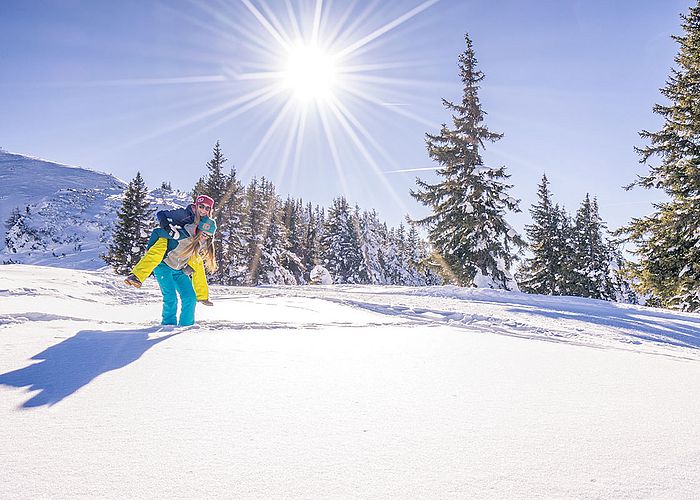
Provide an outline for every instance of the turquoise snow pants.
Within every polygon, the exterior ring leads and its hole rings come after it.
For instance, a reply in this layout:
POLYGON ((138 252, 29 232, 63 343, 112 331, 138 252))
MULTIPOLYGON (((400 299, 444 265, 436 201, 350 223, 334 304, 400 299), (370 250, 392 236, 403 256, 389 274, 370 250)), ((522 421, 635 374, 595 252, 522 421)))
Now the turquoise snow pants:
POLYGON ((162 325, 173 325, 188 326, 194 324, 194 315, 196 303, 196 295, 190 278, 183 271, 172 269, 162 261, 153 271, 161 290, 163 299, 162 320, 162 325), (178 294, 180 298, 181 304, 180 319, 178 324, 177 318, 178 294))

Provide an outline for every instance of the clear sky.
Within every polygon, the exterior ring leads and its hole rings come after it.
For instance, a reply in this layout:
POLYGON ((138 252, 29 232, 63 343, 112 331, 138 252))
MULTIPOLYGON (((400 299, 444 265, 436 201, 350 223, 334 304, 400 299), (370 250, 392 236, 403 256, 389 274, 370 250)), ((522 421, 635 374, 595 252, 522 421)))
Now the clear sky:
POLYGON ((460 100, 461 91, 456 62, 469 32, 485 79, 480 94, 490 130, 506 134, 502 140, 486 148, 487 165, 506 165, 524 213, 508 217, 521 230, 543 172, 548 175, 556 200, 574 212, 587 192, 598 197, 604 219, 614 228, 650 211, 650 201, 663 199, 659 193, 620 188, 645 171, 633 149, 643 144, 637 132, 658 129, 661 121, 651 110, 670 71, 677 48, 669 35, 681 33, 679 16, 694 3, 688 0, 254 0, 119 0, 1 0, 0 5, 0 148, 106 172, 128 181, 139 171, 153 188, 165 180, 186 191, 204 172, 216 140, 245 184, 254 176, 271 178, 280 193, 327 206, 340 193, 363 208, 375 208, 386 221, 396 226, 405 214, 421 217, 426 210, 408 195, 416 175, 433 182, 437 176, 431 171, 396 172, 432 167, 425 151, 424 134, 451 120, 440 99, 460 100))

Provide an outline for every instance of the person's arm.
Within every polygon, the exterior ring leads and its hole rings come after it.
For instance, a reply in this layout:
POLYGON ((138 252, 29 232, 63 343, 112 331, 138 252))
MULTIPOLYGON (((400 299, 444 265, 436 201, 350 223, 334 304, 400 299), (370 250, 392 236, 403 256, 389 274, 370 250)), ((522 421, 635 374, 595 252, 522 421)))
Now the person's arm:
POLYGON ((190 211, 186 208, 179 208, 181 209, 167 210, 160 210, 156 215, 161 228, 167 231, 171 231, 171 226, 183 227, 185 223, 190 222, 191 216, 190 211))

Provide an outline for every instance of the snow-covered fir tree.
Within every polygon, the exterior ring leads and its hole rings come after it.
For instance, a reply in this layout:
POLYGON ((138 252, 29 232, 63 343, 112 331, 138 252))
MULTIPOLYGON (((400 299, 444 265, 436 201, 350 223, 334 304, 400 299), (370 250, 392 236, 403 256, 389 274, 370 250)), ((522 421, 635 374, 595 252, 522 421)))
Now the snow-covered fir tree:
MULTIPOLYGON (((5 244, 7 249, 13 253, 17 253, 17 247, 23 244, 31 242, 31 249, 36 250, 45 251, 45 246, 40 244, 41 237, 38 231, 30 227, 26 220, 31 216, 29 207, 27 205, 26 209, 22 210, 17 206, 12 210, 11 214, 5 222, 6 231, 5 236, 5 244)), ((2 264, 11 264, 16 261, 10 259, 8 260, 3 260, 2 264)))
POLYGON ((573 280, 570 291, 570 295, 608 300, 614 300, 617 295, 611 267, 612 256, 610 250, 610 246, 605 238, 606 230, 605 224, 599 216, 597 200, 593 199, 587 194, 576 214, 574 226, 574 251, 572 264, 573 280))
POLYGON ((247 243, 247 275, 245 284, 249 285, 253 285, 257 284, 259 269, 258 271, 260 257, 264 240, 264 236, 267 216, 260 183, 257 178, 253 178, 246 188, 246 209, 244 220, 245 232, 248 238, 247 243))
POLYGON ((406 238, 406 245, 407 271, 406 275, 407 279, 406 285, 413 286, 424 286, 429 284, 430 279, 427 275, 431 270, 425 266, 424 261, 428 256, 423 245, 418 232, 414 224, 409 224, 409 229, 406 238))
MULTIPOLYGON (((325 212, 323 208, 317 205, 314 207, 310 202, 305 205, 301 214, 301 224, 302 230, 300 246, 302 250, 301 259, 302 265, 304 269, 304 282, 310 282, 310 273, 313 268, 321 263, 321 241, 325 219, 325 212)), ((299 201, 303 206, 303 201, 299 201)))
POLYGON ((247 190, 248 209, 247 214, 247 223, 251 237, 249 242, 248 255, 249 261, 247 283, 252 285, 263 284, 297 284, 296 280, 289 268, 301 267, 301 260, 288 250, 289 245, 281 211, 282 205, 275 192, 274 185, 262 177, 260 181, 253 179, 247 190))
MULTIPOLYGON (((18 223, 23 225, 22 222, 23 217, 22 213, 19 208, 20 207, 15 207, 8 218, 5 222, 5 227, 7 231, 13 229, 18 223)), ((5 237, 6 239, 5 244, 9 246, 10 242, 7 233, 5 237)))
POLYGON ((630 267, 640 292, 650 297, 649 303, 689 311, 700 311, 700 108, 698 102, 700 92, 700 2, 681 18, 684 35, 671 37, 680 45, 675 59, 676 65, 661 92, 669 104, 654 106, 653 111, 663 118, 663 125, 658 132, 641 131, 640 136, 650 144, 637 149, 641 162, 649 167, 649 172, 627 187, 640 186, 647 189, 661 189, 668 197, 668 201, 655 204, 653 214, 634 219, 619 232, 636 245, 634 252, 639 260, 630 267))
POLYGON ((440 166, 436 173, 443 179, 434 185, 417 178, 418 189, 411 192, 412 196, 432 210, 432 214, 414 222, 427 226, 430 242, 443 260, 450 280, 465 286, 478 285, 509 289, 518 288, 510 274, 510 268, 524 242, 517 233, 505 220, 507 211, 519 211, 518 201, 508 195, 509 185, 505 166, 494 168, 485 166, 480 153, 486 142, 495 142, 503 136, 489 131, 483 122, 485 117, 478 98, 479 84, 485 76, 477 67, 477 62, 469 35, 465 35, 466 49, 459 57, 459 72, 464 86, 462 100, 458 105, 443 98, 443 104, 452 114, 453 129, 444 124, 437 135, 426 134, 428 155, 440 166))
MULTIPOLYGON (((226 216, 230 214, 230 209, 225 209, 231 194, 229 189, 230 177, 224 173, 223 166, 227 160, 224 156, 218 140, 213 149, 212 157, 206 164, 209 173, 197 181, 192 194, 194 200, 198 195, 206 194, 215 200, 214 210, 211 216, 217 220, 217 226, 220 230, 230 225, 229 221, 225 220, 226 216)), ((224 277, 229 273, 228 267, 225 261, 226 254, 220 237, 215 237, 214 245, 217 264, 217 271, 209 275, 210 281, 214 283, 222 283, 226 281, 224 277)))
POLYGON ((360 226, 362 247, 362 251, 369 282, 373 284, 387 284, 386 271, 386 248, 385 248, 387 237, 386 225, 380 221, 376 211, 364 211, 360 219, 360 226))
POLYGON ((548 179, 544 174, 538 188, 538 201, 530 209, 533 223, 525 226, 532 257, 525 260, 519 272, 519 285, 522 290, 531 293, 550 295, 560 295, 567 289, 566 282, 567 276, 566 263, 569 259, 568 253, 570 249, 567 239, 568 216, 553 202, 548 179))
POLYGON ((286 260, 286 267, 294 276, 297 283, 302 284, 307 282, 307 276, 310 269, 305 266, 304 262, 308 260, 305 256, 307 252, 305 245, 306 242, 304 236, 308 230, 305 224, 303 203, 301 199, 297 200, 288 197, 284 204, 283 211, 284 226, 286 228, 288 244, 287 251, 292 254, 286 260))
POLYGON ((324 229, 324 234, 321 241, 323 266, 328 269, 335 283, 368 283, 368 275, 362 251, 362 246, 359 225, 355 211, 353 211, 344 197, 335 198, 332 206, 329 210, 324 229))
POLYGON ((150 208, 150 204, 147 198, 148 191, 139 171, 136 176, 129 184, 124 193, 122 205, 117 212, 117 218, 112 235, 112 242, 108 248, 108 252, 103 258, 118 274, 128 274, 132 268, 144 254, 151 230, 154 226, 153 217, 154 210, 150 208))
POLYGON ((249 235, 246 231, 247 227, 243 222, 245 214, 245 191, 241 183, 236 176, 235 168, 232 168, 226 179, 226 190, 219 203, 216 215, 218 225, 217 238, 220 243, 220 279, 223 284, 232 285, 244 285, 248 272, 248 260, 247 255, 249 235))
POLYGON ((561 260, 560 264, 561 278, 558 284, 559 295, 575 295, 578 277, 575 271, 576 265, 576 256, 578 253, 576 246, 578 240, 575 235, 575 228, 573 218, 564 207, 557 204, 555 208, 558 214, 559 234, 559 239, 561 246, 561 260))
MULTIPOLYGON (((301 262, 304 269, 304 279, 303 283, 309 283, 311 270, 320 262, 321 245, 320 240, 319 225, 317 221, 319 207, 314 208, 311 203, 307 203, 303 208, 300 216, 301 220, 301 241, 299 245, 301 249, 301 254, 297 254, 301 258, 301 262)), ((299 201, 303 206, 303 201, 299 201)))
POLYGON ((623 272, 625 261, 617 244, 610 240, 605 223, 600 216, 596 199, 586 195, 573 221, 564 208, 554 203, 547 179, 544 175, 538 187, 538 202, 530 208, 533 223, 526 226, 532 252, 532 256, 525 261, 518 272, 518 281, 522 290, 531 293, 554 295, 569 295, 632 303, 637 303, 637 298, 623 272))

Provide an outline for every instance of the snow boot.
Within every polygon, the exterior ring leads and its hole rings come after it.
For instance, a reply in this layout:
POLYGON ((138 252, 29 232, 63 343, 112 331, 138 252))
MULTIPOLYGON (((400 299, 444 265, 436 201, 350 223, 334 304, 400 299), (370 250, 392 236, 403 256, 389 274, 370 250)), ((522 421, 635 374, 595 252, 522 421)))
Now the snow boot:
POLYGON ((124 283, 128 286, 134 286, 135 288, 139 288, 143 285, 135 275, 131 274, 124 280, 124 283))

